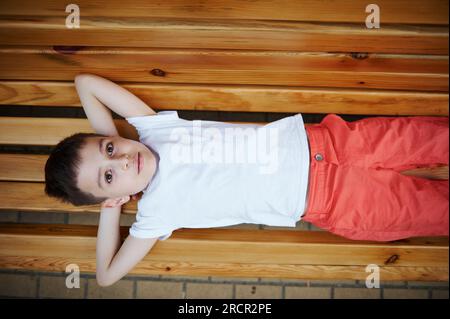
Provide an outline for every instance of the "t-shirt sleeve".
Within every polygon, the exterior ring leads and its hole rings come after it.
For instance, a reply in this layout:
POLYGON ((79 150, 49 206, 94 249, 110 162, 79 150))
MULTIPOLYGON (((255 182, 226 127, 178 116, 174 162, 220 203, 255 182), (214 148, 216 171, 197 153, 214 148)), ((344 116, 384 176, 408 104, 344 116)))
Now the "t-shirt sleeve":
POLYGON ((181 120, 178 115, 177 111, 169 110, 171 111, 165 110, 167 111, 161 111, 153 115, 130 117, 125 118, 127 122, 134 126, 138 133, 141 138, 144 136, 146 131, 150 129, 167 125, 168 123, 181 120))
POLYGON ((139 208, 136 216, 136 220, 131 226, 128 233, 134 237, 141 238, 157 238, 160 240, 164 240, 170 237, 175 227, 166 224, 166 223, 156 216, 149 214, 142 214, 139 208))
POLYGON ((173 231, 168 229, 160 228, 151 228, 153 227, 142 228, 142 225, 139 225, 139 222, 134 222, 136 223, 133 223, 129 230, 129 234, 137 238, 157 238, 160 240, 165 240, 171 236, 173 231))

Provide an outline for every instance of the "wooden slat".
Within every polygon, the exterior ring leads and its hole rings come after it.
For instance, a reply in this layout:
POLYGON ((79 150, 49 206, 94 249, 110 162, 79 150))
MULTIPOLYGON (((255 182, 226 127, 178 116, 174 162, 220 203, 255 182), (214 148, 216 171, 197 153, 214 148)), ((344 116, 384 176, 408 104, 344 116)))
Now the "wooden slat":
MULTIPOLYGON (((298 1, 282 0, 262 0, 254 1, 228 0, 210 0, 206 1, 192 0, 187 3, 185 0, 169 0, 158 2, 143 0, 134 0, 131 5, 124 5, 123 1, 117 0, 98 0, 94 2, 89 0, 77 0, 76 4, 80 7, 82 17, 94 16, 119 17, 206 18, 285 20, 364 23, 366 16, 365 8, 370 2, 363 0, 345 0, 327 1, 305 0, 298 1)), ((380 7, 382 23, 448 24, 448 0, 395 0, 377 0, 376 4, 380 7)), ((65 8, 68 2, 53 0, 42 0, 38 2, 31 0, 0 1, 0 11, 2 15, 27 15, 31 16, 46 15, 66 16, 65 8)))
POLYGON ((364 23, 328 23, 306 22, 232 20, 205 19, 200 20, 163 18, 92 18, 83 16, 80 28, 70 29, 65 26, 65 17, 23 17, 0 17, 0 45, 47 45, 70 46, 114 46, 159 48, 257 50, 341 52, 369 52, 407 54, 448 54, 448 25, 437 26, 417 25, 394 25, 384 24, 378 29, 367 29, 364 23))
POLYGON ((133 49, 92 47, 88 48, 76 47, 62 51, 58 48, 46 47, 8 47, 0 47, 0 78, 14 80, 58 80, 73 81, 75 75, 81 72, 91 73, 91 69, 103 76, 116 80, 147 82, 253 85, 272 85, 380 89, 388 89, 448 92, 448 56, 399 55, 387 54, 371 54, 361 60, 348 53, 325 53, 268 51, 262 52, 252 51, 170 50, 134 48, 133 49), (111 65, 120 67, 111 69, 111 65), (158 74, 153 71, 160 70, 158 74))
MULTIPOLYGON (((171 275, 237 277, 252 277, 297 279, 310 280, 341 280, 345 279, 352 280, 365 280, 370 273, 365 272, 366 266, 332 266, 279 264, 275 263, 258 265, 238 263, 234 264, 217 263, 211 264, 196 262, 173 262, 145 261, 136 266, 129 274, 146 275, 171 275)), ((83 258, 63 258, 56 256, 42 258, 31 256, 25 257, 5 256, 0 258, 0 267, 4 269, 11 269, 53 271, 59 272, 64 271, 69 264, 77 264, 83 273, 88 272, 95 273, 95 260, 83 258)), ((380 267, 380 275, 383 280, 390 281, 405 281, 409 280, 418 281, 448 281, 448 267, 380 267)))
MULTIPOLYGON (((20 154, 16 154, 0 153, 0 181, 17 181, 40 182, 44 182, 44 172, 45 164, 48 158, 48 155, 20 154)), ((1 193, 1 187, 0 190, 1 193)))
MULTIPOLYGON (((10 182, 0 181, 0 215, 1 211, 16 210, 31 212, 47 212, 70 213, 100 213, 100 205, 73 206, 73 205, 62 203, 55 199, 47 196, 44 191, 45 183, 15 182, 10 182)), ((123 204, 122 213, 129 214, 136 214, 137 208, 136 201, 130 201, 124 205, 123 204)))
POLYGON ((448 165, 440 165, 442 166, 438 166, 431 168, 426 167, 409 170, 402 171, 403 175, 420 177, 423 178, 433 179, 440 180, 448 180, 449 178, 449 170, 448 165))
MULTIPOLYGON (((186 110, 257 112, 327 113, 350 114, 395 115, 423 115, 448 116, 448 94, 400 91, 333 89, 320 89, 284 87, 203 85, 118 83, 138 96, 152 108, 158 110, 169 110, 173 109, 186 110)), ((81 107, 79 99, 73 83, 41 81, 0 81, 0 105, 24 105, 47 106, 77 106, 81 107)))
MULTIPOLYGON (((55 145, 61 140, 68 136, 78 132, 95 133, 87 119, 51 118, 14 117, 0 117, 0 144, 11 145, 55 145)), ((130 139, 138 140, 138 136, 134 127, 124 120, 119 120, 115 119, 114 122, 121 136, 130 139)))
MULTIPOLYGON (((157 243, 148 255, 132 270, 130 274, 173 274, 220 275, 238 277, 244 276, 316 279, 366 279, 365 267, 369 264, 378 264, 381 269, 381 280, 448 280, 448 238, 421 239, 417 238, 391 243, 363 242, 353 242, 325 232, 225 229, 182 229, 176 231, 168 240, 157 243), (394 263, 389 263, 393 255, 399 256, 394 263)), ((95 262, 96 226, 0 224, 0 267, 12 269, 33 269, 63 271, 68 263, 78 263, 82 272, 95 272, 95 262)), ((121 227, 122 240, 127 236, 128 227, 121 227)))

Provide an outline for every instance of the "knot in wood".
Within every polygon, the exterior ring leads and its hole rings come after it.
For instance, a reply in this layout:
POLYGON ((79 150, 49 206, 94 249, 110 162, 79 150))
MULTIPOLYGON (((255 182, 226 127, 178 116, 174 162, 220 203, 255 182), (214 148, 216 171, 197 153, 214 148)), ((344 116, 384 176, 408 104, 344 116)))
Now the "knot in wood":
POLYGON ((155 76, 161 76, 161 77, 165 76, 166 73, 163 70, 159 69, 152 69, 150 73, 155 76))
POLYGON ((362 52, 353 52, 350 54, 352 58, 356 59, 361 60, 368 58, 368 53, 362 52))
POLYGON ((59 53, 66 54, 73 54, 77 53, 77 51, 81 50, 85 47, 83 46, 53 46, 53 50, 59 53))
POLYGON ((393 264, 399 259, 399 255, 395 254, 391 256, 385 261, 386 266, 387 265, 389 264, 393 264))

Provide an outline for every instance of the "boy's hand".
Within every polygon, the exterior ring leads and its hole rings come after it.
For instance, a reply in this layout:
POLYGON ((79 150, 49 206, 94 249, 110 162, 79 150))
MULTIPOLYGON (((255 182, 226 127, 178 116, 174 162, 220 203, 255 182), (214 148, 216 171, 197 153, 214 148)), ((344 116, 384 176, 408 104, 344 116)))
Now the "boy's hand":
POLYGON ((142 192, 130 196, 132 197, 128 196, 120 197, 112 199, 108 199, 102 202, 101 204, 101 208, 107 208, 118 207, 123 205, 129 201, 132 200, 137 200, 141 198, 142 194, 142 192))
POLYGON ((108 199, 102 202, 101 204, 101 208, 110 208, 119 207, 123 205, 129 201, 130 200, 130 196, 125 196, 123 197, 119 197, 111 199, 108 199))

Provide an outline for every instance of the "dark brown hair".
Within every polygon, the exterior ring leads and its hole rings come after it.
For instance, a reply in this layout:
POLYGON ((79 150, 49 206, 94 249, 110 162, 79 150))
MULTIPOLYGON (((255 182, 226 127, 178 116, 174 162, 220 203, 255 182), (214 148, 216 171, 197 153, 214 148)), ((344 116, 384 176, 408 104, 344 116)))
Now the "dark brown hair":
POLYGON ((77 187, 78 174, 81 157, 80 151, 86 144, 88 137, 105 137, 105 135, 90 133, 77 133, 64 139, 58 143, 52 151, 45 165, 45 192, 48 196, 56 198, 60 201, 66 203, 70 203, 76 206, 87 205, 92 205, 99 204, 104 201, 107 197, 101 198, 97 197, 89 193, 84 192, 77 187))

